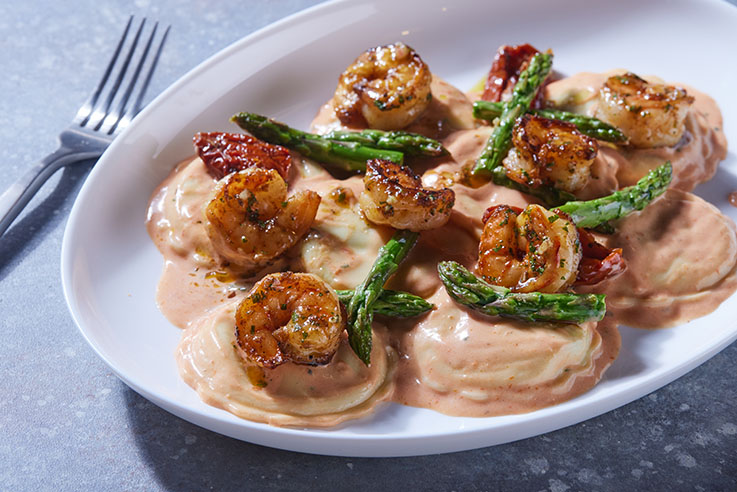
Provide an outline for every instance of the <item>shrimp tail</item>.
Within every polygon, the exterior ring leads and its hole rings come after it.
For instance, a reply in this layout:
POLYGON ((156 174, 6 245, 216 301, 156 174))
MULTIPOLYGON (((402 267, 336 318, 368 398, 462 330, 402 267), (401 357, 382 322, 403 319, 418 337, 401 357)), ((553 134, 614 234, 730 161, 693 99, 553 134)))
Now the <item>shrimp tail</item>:
POLYGON ((456 302, 487 315, 514 318, 534 322, 542 321, 568 323, 579 323, 592 320, 597 321, 602 319, 606 311, 605 294, 544 293, 538 292, 516 293, 506 288, 490 284, 477 277, 460 264, 452 261, 443 261, 438 264, 438 274, 448 293, 456 302))
POLYGON ((572 201, 558 207, 559 211, 567 214, 578 227, 587 228, 593 228, 610 221, 621 218, 634 211, 641 210, 667 189, 672 179, 672 166, 669 161, 651 171, 634 185, 623 189, 601 198, 587 201, 572 201))
POLYGON ((582 249, 582 257, 578 269, 575 285, 592 285, 620 274, 626 269, 626 263, 623 256, 623 252, 621 248, 610 249, 597 242, 593 234, 585 229, 577 228, 582 249))

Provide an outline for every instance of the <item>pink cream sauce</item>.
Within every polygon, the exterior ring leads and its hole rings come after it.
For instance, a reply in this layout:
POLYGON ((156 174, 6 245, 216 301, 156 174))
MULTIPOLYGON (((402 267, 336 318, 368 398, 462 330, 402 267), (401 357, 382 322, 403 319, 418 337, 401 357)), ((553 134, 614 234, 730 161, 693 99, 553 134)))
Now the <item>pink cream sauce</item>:
MULTIPOLYGON (((671 190, 644 210, 622 221, 616 234, 602 241, 624 249, 629 268, 623 275, 584 290, 606 293, 609 311, 602 322, 577 325, 532 324, 486 317, 466 309, 451 300, 436 275, 437 261, 451 259, 472 267, 476 260, 483 210, 496 203, 524 207, 531 202, 521 193, 490 184, 474 188, 455 182, 478 155, 489 134, 489 127, 470 119, 470 101, 455 88, 435 78, 431 107, 412 129, 442 139, 452 157, 420 167, 426 186, 453 186, 457 200, 448 225, 426 232, 387 287, 407 290, 429 299, 437 307, 430 314, 411 320, 380 319, 375 322, 372 364, 364 367, 344 341, 331 363, 316 368, 288 363, 267 371, 244 363, 234 351, 234 310, 254 281, 269 272, 288 269, 316 274, 336 288, 350 288, 361 282, 391 230, 370 225, 362 218, 356 199, 363 187, 360 177, 337 180, 316 165, 297 159, 289 178, 290 190, 313 189, 323 197, 312 231, 276 263, 248 280, 224 269, 205 232, 203 211, 215 183, 197 157, 181 163, 154 193, 149 210, 147 230, 166 259, 156 298, 160 308, 170 321, 185 330, 175 355, 182 377, 204 401, 246 419, 283 426, 327 427, 372 414, 382 402, 392 401, 461 416, 488 416, 528 412, 572 398, 592 388, 619 353, 618 323, 651 328, 674 325, 710 312, 736 289, 737 237, 734 224, 714 207, 685 191, 671 190)), ((711 177, 726 151, 718 108, 710 98, 690 89, 696 100, 687 121, 688 137, 677 150, 635 151, 624 156, 620 150, 604 147, 593 167, 593 177, 581 198, 605 195, 670 158, 679 190, 687 190, 711 177)), ((581 74, 549 85, 549 98, 595 113, 591 93, 603 80, 603 75, 581 74)), ((338 126, 329 103, 322 108, 312 126, 320 132, 338 126)))

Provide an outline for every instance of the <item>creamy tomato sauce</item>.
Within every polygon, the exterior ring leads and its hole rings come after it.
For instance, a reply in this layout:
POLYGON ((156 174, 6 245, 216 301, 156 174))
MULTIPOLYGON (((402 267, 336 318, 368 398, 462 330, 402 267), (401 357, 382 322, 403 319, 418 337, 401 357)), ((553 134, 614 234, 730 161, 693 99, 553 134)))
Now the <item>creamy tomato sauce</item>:
MULTIPOLYGON (((332 426, 373 413, 380 404, 391 401, 460 416, 488 416, 528 412, 573 398, 595 385, 620 351, 619 323, 653 329, 680 323, 710 312, 736 289, 737 237, 734 224, 715 208, 687 191, 712 176, 726 151, 719 110, 709 97, 689 89, 696 100, 687 117, 685 138, 674 148, 630 151, 602 144, 588 186, 576 194, 583 200, 604 195, 632 183, 654 167, 670 159, 674 169, 674 188, 643 211, 621 220, 614 235, 600 238, 608 247, 622 247, 629 267, 623 275, 578 290, 607 293, 608 315, 601 321, 578 325, 523 322, 483 316, 452 301, 437 276, 437 261, 454 259, 472 269, 477 259, 484 209, 497 203, 523 207, 534 202, 525 194, 492 184, 474 187, 464 177, 491 133, 490 126, 471 118, 471 99, 452 86, 434 77, 430 108, 407 129, 441 139, 451 156, 415 165, 426 187, 451 186, 457 195, 451 218, 444 227, 426 231, 387 286, 420 295, 437 306, 428 315, 410 319, 376 319, 371 364, 367 367, 353 354, 345 338, 330 364, 314 367, 287 363, 270 370, 244 362, 234 349, 234 311, 255 281, 270 272, 286 270, 310 272, 337 289, 353 288, 364 280, 379 250, 394 230, 367 223, 356 200, 364 188, 361 176, 338 180, 316 164, 296 157, 288 180, 290 193, 307 188, 323 197, 310 233, 266 269, 247 278, 225 267, 206 235, 204 210, 216 183, 198 157, 181 162, 152 197, 147 223, 149 233, 166 260, 156 298, 160 308, 170 321, 185 330, 175 355, 182 377, 205 401, 246 419, 283 426, 332 426)), ((546 96, 562 108, 595 115, 595 92, 609 74, 581 74, 549 84, 546 96)), ((312 130, 322 132, 341 127, 330 102, 321 108, 312 130)))

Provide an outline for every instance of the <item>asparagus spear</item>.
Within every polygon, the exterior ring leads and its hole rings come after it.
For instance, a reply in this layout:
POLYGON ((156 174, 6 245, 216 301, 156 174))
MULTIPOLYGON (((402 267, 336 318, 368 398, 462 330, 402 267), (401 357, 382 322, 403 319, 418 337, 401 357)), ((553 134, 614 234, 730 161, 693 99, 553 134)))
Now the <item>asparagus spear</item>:
MULTIPOLYGON (((596 118, 560 110, 552 109, 539 109, 528 111, 534 114, 550 119, 569 122, 575 125, 580 132, 586 135, 599 140, 615 143, 625 143, 628 139, 620 130, 596 118)), ((479 101, 475 101, 473 105, 473 113, 475 118, 492 121, 501 115, 505 104, 501 102, 479 101)))
POLYGON ((402 230, 396 232, 392 238, 380 249, 377 257, 366 279, 355 289, 352 297, 347 307, 348 322, 347 327, 349 342, 354 351, 367 366, 370 362, 372 339, 371 323, 373 316, 373 305, 382 292, 384 283, 395 271, 417 241, 419 234, 411 231, 402 230))
POLYGON ((355 142, 374 148, 399 151, 406 155, 434 157, 447 155, 448 151, 438 141, 422 135, 401 131, 386 131, 371 129, 357 131, 333 131, 318 137, 341 142, 355 142))
POLYGON ((497 102, 491 101, 478 100, 473 102, 473 116, 478 119, 482 119, 491 122, 500 116, 504 110, 505 102, 501 101, 497 102))
MULTIPOLYGON (((373 313, 391 317, 398 317, 402 318, 418 316, 426 312, 431 310, 434 306, 421 297, 412 294, 407 292, 396 291, 383 289, 376 300, 374 302, 372 307, 373 313)), ((338 290, 337 293, 340 300, 345 306, 349 305, 354 294, 354 290, 338 290)))
POLYGON ((532 58, 527 68, 521 73, 513 91, 510 101, 506 102, 498 122, 476 162, 473 173, 478 174, 490 173, 499 166, 506 155, 511 144, 511 135, 515 120, 527 112, 536 92, 547 76, 552 66, 553 54, 537 53, 532 58))
POLYGON ((266 117, 252 113, 242 112, 233 116, 231 120, 256 137, 269 143, 281 145, 297 151, 304 156, 326 164, 330 164, 347 171, 358 171, 365 170, 365 161, 372 159, 383 159, 402 164, 404 155, 400 152, 370 147, 357 142, 343 142, 325 139, 317 135, 298 130, 266 117))
POLYGON ((492 285, 480 279, 458 263, 451 261, 445 261, 438 264, 438 273, 449 295, 457 302, 488 315, 507 317, 530 321, 543 321, 577 323, 592 320, 601 320, 606 312, 605 295, 601 294, 545 293, 515 293, 504 287, 492 285))
POLYGON ((356 132, 342 131, 334 131, 325 135, 319 135, 301 131, 290 127, 284 124, 257 114, 241 112, 230 119, 256 137, 267 142, 286 146, 322 163, 331 164, 347 171, 365 171, 365 161, 371 159, 383 159, 402 164, 404 154, 435 157, 447 154, 447 150, 437 141, 421 135, 399 131, 388 132, 370 129, 356 132))
POLYGON ((641 210, 655 198, 660 195, 666 190, 672 179, 672 167, 669 161, 651 171, 634 185, 623 189, 601 198, 587 201, 573 201, 559 207, 558 210, 568 215, 578 227, 593 228, 612 220, 621 218, 635 210, 641 210))
POLYGON ((492 171, 492 180, 495 184, 520 191, 536 197, 542 201, 548 207, 553 207, 570 201, 575 200, 575 196, 568 192, 552 187, 532 187, 517 182, 509 178, 506 173, 506 168, 499 166, 492 171))

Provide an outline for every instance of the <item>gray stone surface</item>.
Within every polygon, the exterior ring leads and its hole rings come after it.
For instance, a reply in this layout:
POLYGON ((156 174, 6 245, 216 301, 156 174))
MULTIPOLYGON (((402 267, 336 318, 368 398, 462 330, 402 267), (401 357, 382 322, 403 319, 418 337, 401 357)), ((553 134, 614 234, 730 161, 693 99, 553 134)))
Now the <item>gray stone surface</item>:
MULTIPOLYGON (((89 348, 67 312, 59 279, 59 255, 64 225, 76 194, 90 167, 86 164, 60 172, 45 187, 0 243, 0 434, 0 491, 142 490, 313 490, 325 488, 364 490, 634 490, 735 490, 737 486, 737 390, 733 381, 737 365, 737 345, 732 345, 686 376, 648 396, 605 415, 559 431, 507 445, 447 455, 394 459, 357 459, 313 456, 265 448, 215 434, 178 419, 148 402, 124 385, 89 348)), ((127 14, 147 15, 175 25, 149 94, 158 93, 199 62, 245 34, 317 2, 308 0, 230 2, 158 0, 49 2, 32 0, 2 3, 0 23, 0 190, 12 183, 32 162, 54 149, 54 136, 66 125, 101 73, 101 61, 106 60, 127 14)))

